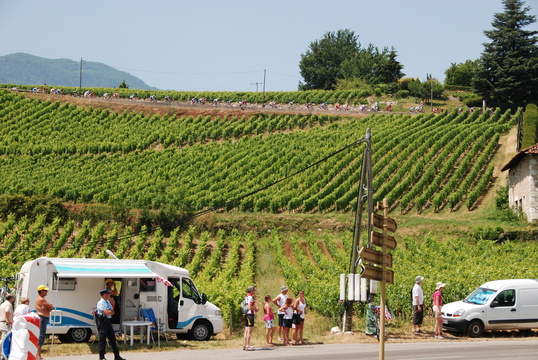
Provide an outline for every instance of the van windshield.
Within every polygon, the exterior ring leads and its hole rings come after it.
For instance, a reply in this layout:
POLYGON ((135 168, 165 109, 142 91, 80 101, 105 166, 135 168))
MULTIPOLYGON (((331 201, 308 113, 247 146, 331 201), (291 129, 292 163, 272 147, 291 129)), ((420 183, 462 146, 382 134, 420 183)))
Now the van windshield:
POLYGON ((464 300, 462 301, 469 303, 473 303, 475 304, 482 305, 486 304, 489 300, 497 291, 495 290, 483 288, 477 288, 464 300))

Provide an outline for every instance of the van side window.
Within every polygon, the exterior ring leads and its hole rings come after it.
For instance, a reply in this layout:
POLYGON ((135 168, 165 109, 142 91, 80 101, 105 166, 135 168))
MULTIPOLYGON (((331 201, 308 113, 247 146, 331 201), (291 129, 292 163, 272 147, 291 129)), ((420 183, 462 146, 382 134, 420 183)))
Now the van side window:
POLYGON ((76 290, 76 285, 77 283, 76 278, 58 278, 58 273, 54 271, 53 275, 52 288, 54 290, 66 291, 71 291, 76 290))
POLYGON ((498 294, 494 300, 498 302, 498 306, 500 307, 507 306, 514 306, 515 304, 515 290, 511 289, 507 290, 505 290, 498 294))
POLYGON ((155 279, 151 278, 141 278, 140 281, 140 292, 154 292, 156 291, 155 286, 156 282, 155 279))

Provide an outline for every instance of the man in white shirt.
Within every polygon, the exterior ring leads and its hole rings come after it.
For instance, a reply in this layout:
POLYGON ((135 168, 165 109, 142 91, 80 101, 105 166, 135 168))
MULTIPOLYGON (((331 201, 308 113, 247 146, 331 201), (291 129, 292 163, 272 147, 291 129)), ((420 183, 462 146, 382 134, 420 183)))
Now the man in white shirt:
POLYGON ((10 293, 5 297, 5 301, 0 306, 0 323, 1 339, 3 339, 11 329, 13 322, 13 306, 14 298, 10 293))
POLYGON ((423 320, 424 300, 423 291, 421 287, 422 282, 424 278, 421 276, 416 276, 416 283, 413 288, 412 291, 413 319, 412 317, 413 325, 413 333, 422 333, 421 327, 423 320))

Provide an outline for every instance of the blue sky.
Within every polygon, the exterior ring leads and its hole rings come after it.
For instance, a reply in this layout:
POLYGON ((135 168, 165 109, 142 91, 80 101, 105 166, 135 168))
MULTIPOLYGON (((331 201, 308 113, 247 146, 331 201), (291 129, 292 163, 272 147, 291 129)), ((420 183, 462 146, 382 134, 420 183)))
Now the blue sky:
MULTIPOLYGON (((354 30, 362 46, 395 47, 405 76, 425 79, 428 73, 443 82, 445 70, 452 64, 480 58, 484 43, 489 41, 482 32, 492 28, 493 13, 503 12, 501 0, 384 0, 368 1, 358 0, 332 1, 310 0, 275 0, 264 2, 254 0, 200 1, 163 0, 159 1, 135 0, 126 1, 28 0, 0 0, 0 55, 22 52, 51 59, 62 58, 100 62, 135 75, 150 85, 161 89, 227 91, 262 91, 266 69, 265 91, 294 91, 301 79, 298 66, 301 54, 307 50, 311 42, 322 38, 326 32, 347 29, 354 30)), ((532 8, 530 14, 538 13, 538 0, 527 0, 526 5, 532 8)), ((538 30, 538 26, 535 22, 525 30, 538 30)))

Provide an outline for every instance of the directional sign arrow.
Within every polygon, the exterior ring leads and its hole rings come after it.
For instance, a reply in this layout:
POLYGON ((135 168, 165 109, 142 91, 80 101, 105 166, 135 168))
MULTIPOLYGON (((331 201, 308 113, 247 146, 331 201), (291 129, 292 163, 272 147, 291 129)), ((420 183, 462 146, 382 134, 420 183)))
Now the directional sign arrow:
MULTIPOLYGON (((382 247, 383 245, 383 235, 380 233, 373 231, 372 232, 372 244, 376 246, 382 247)), ((396 248, 397 244, 395 238, 391 236, 387 235, 386 238, 386 244, 387 250, 392 250, 396 248)))

